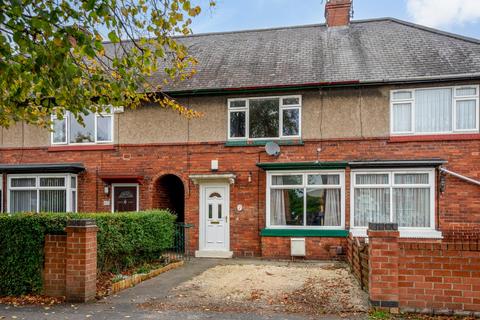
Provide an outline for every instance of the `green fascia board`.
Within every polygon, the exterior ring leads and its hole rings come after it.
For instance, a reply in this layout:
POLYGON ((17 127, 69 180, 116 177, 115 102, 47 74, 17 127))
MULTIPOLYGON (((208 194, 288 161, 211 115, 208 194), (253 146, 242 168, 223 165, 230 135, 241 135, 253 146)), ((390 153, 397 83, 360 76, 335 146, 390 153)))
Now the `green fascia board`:
POLYGON ((340 162, 285 162, 263 163, 257 163, 257 166, 267 171, 272 170, 315 170, 340 169, 344 169, 348 166, 348 162, 338 161, 340 162))
POLYGON ((265 228, 261 230, 260 235, 263 237, 337 237, 346 238, 349 234, 349 230, 315 229, 269 229, 265 228))
POLYGON ((263 146, 272 141, 278 144, 279 145, 304 145, 303 141, 301 140, 237 140, 233 141, 227 141, 224 145, 228 147, 249 146, 263 146))

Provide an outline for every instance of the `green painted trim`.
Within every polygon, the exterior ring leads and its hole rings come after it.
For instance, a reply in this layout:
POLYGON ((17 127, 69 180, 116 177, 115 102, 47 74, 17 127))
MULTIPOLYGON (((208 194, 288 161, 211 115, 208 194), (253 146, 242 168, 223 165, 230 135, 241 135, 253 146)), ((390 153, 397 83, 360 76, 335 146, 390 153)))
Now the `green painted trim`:
POLYGON ((349 231, 347 230, 335 230, 303 229, 268 229, 266 228, 261 230, 260 235, 264 237, 340 237, 344 238, 348 237, 349 231))
POLYGON ((304 145, 304 142, 301 140, 239 140, 235 141, 227 141, 224 145, 228 147, 249 146, 263 146, 272 141, 276 142, 279 145, 304 145))
POLYGON ((267 171, 272 170, 316 170, 339 169, 344 169, 348 166, 348 162, 338 161, 340 162, 285 162, 263 163, 257 163, 257 166, 267 171))

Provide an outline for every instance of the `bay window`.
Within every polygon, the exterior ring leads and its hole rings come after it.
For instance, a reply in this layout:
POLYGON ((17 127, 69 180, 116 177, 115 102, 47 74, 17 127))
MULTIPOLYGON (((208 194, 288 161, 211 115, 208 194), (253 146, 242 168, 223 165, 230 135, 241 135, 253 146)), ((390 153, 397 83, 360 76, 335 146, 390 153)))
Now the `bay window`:
POLYGON ((63 119, 53 118, 52 133, 51 144, 84 144, 107 143, 113 143, 113 113, 104 113, 98 114, 90 113, 86 115, 82 115, 83 123, 82 125, 70 112, 67 112, 63 119))
POLYGON ((27 212, 76 212, 77 208, 77 176, 73 174, 46 174, 44 175, 9 175, 7 183, 8 193, 8 213, 27 212))
POLYGON ((250 98, 244 99, 231 99, 228 101, 229 117, 229 122, 228 137, 230 140, 239 139, 253 139, 285 138, 300 137, 301 133, 301 96, 288 96, 284 97, 250 98))
POLYGON ((267 206, 267 227, 276 228, 315 228, 336 229, 344 227, 344 172, 323 172, 314 172, 268 173, 267 206))
POLYGON ((363 229, 364 234, 369 223, 397 223, 400 231, 414 231, 421 232, 435 229, 434 212, 434 199, 435 173, 433 169, 426 169, 422 170, 382 170, 352 171, 351 188, 351 225, 352 229, 363 229))
POLYGON ((460 87, 450 87, 430 88, 410 90, 396 90, 391 92, 391 130, 392 134, 437 134, 471 132, 479 132, 479 86, 462 86, 460 87))

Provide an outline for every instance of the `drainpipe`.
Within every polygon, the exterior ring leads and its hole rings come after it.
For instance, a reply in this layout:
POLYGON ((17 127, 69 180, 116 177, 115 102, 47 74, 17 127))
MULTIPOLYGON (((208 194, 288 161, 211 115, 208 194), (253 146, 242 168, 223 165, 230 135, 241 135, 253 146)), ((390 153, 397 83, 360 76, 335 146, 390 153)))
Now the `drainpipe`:
POLYGON ((463 180, 480 186, 480 181, 473 179, 457 173, 451 171, 441 167, 440 166, 439 170, 444 173, 449 174, 463 180))

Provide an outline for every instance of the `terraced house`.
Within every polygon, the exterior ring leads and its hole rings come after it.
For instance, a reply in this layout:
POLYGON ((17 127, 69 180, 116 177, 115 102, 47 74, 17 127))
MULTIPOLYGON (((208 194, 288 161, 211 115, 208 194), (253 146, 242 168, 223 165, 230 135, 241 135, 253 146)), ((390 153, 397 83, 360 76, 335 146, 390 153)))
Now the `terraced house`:
POLYGON ((191 79, 164 89, 183 104, 204 114, 200 119, 188 119, 150 104, 136 110, 117 108, 110 114, 90 114, 84 118, 85 127, 71 117, 56 121, 52 132, 23 124, 0 131, 1 210, 12 214, 24 211, 131 211, 152 208, 169 208, 177 214, 179 221, 193 224, 189 247, 200 257, 260 256, 277 258, 295 255, 324 259, 345 254, 348 234, 365 238, 369 221, 398 223, 399 238, 418 240, 478 239, 480 220, 479 182, 480 176, 479 88, 480 80, 480 41, 390 18, 350 21, 351 4, 349 0, 331 0, 326 3, 326 24, 244 31, 203 34, 179 38, 198 60, 197 74, 191 79))

